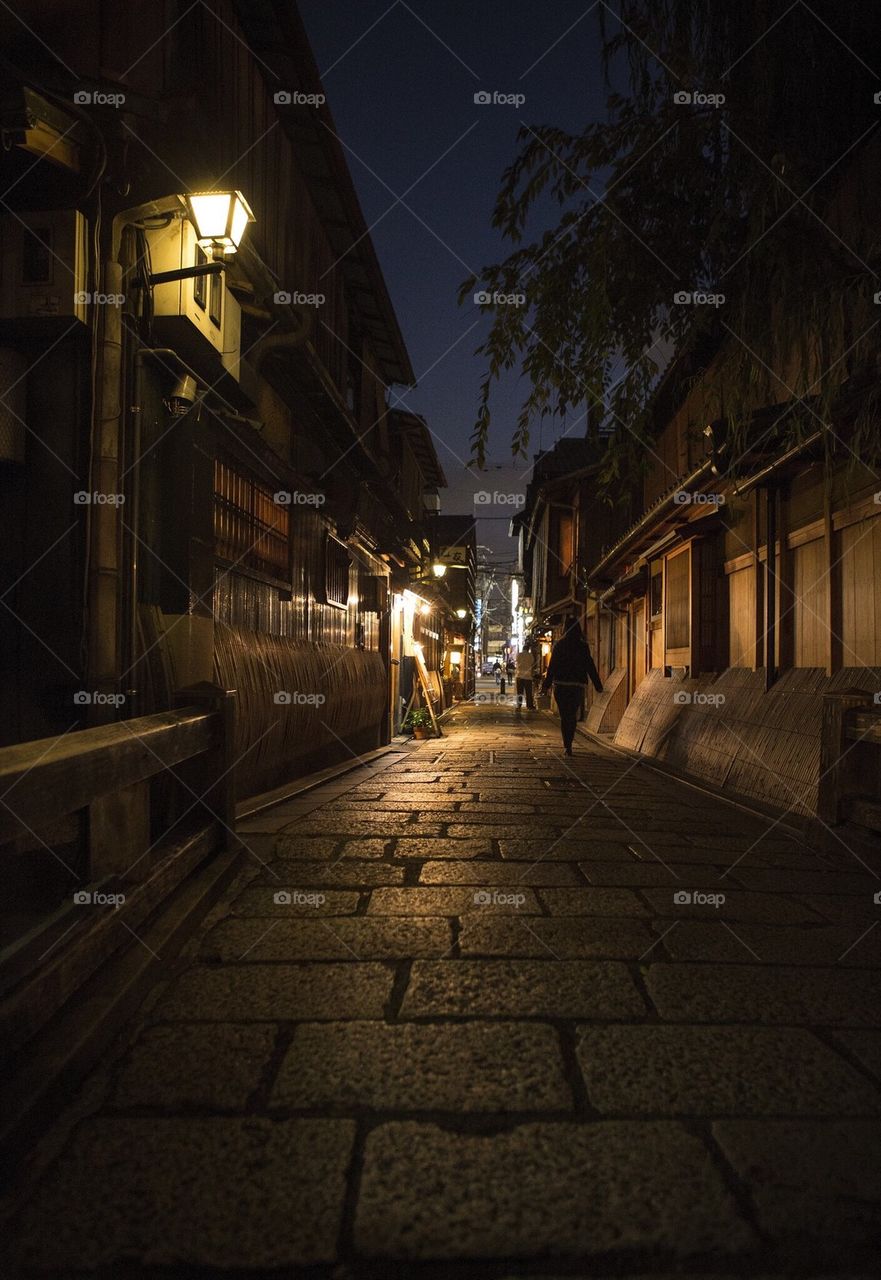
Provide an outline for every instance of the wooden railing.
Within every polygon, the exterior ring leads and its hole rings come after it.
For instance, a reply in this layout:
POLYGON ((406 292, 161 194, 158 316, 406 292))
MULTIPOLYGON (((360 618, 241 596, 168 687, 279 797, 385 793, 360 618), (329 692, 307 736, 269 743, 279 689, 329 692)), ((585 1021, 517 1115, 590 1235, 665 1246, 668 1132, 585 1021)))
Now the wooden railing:
POLYGON ((134 941, 142 924, 189 873, 210 855, 235 846, 234 733, 234 693, 207 684, 180 691, 175 710, 0 749, 0 847, 16 841, 15 850, 0 848, 0 859, 17 858, 27 876, 28 858, 58 858, 68 873, 62 900, 47 902, 44 914, 32 903, 30 925, 0 953, 0 1035, 12 1049, 30 1038, 111 953, 134 941), (82 815, 77 827, 81 847, 62 859, 52 847, 51 823, 72 814, 82 815))
POLYGON ((881 704, 872 693, 857 690, 824 695, 818 804, 818 818, 829 827, 848 821, 876 832, 881 830, 881 704))

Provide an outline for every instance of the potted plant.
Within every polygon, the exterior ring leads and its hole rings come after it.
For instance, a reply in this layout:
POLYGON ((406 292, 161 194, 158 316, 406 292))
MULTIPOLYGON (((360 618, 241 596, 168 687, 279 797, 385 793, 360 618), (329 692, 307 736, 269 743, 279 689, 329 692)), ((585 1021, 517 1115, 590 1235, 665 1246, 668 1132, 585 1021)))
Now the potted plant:
POLYGON ((418 740, 426 739, 431 736, 430 731, 432 722, 430 712, 425 708, 416 708, 409 712, 402 726, 405 731, 411 732, 414 738, 418 740))

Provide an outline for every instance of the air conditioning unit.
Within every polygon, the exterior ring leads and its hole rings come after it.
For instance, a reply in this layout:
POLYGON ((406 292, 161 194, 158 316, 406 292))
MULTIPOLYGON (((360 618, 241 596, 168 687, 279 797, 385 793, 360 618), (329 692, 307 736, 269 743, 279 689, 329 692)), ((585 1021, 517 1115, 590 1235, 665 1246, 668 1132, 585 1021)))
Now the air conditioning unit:
POLYGON ((88 305, 87 223, 78 210, 55 210, 44 212, 25 212, 3 215, 0 219, 0 320, 41 320, 47 317, 58 317, 86 322, 88 305))
MULTIPOLYGON (((158 284, 153 289, 153 306, 156 329, 176 349, 197 368, 208 359, 219 356, 223 367, 238 381, 241 332, 241 312, 239 304, 225 285, 225 275, 217 274, 158 284)), ((146 232, 150 253, 150 271, 154 273, 184 269, 210 261, 197 244, 194 228, 188 220, 176 217, 165 229, 146 232)))

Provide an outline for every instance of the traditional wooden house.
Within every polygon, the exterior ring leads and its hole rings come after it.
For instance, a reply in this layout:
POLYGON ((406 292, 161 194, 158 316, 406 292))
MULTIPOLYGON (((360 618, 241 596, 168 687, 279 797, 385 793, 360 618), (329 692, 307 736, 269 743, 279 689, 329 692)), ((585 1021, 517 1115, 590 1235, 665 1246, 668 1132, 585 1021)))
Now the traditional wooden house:
POLYGON ((410 415, 389 411, 389 388, 413 383, 412 369, 296 6, 219 0, 189 7, 171 24, 162 5, 110 10, 102 0, 81 4, 74 24, 52 0, 25 0, 0 19, 10 62, 0 118, 4 141, 0 315, 0 370, 3 380, 0 485, 8 532, 3 542, 3 742, 16 742, 169 707, 180 688, 205 680, 236 690, 238 794, 250 795, 295 774, 382 744, 397 726, 392 651, 392 576, 430 554, 423 520, 444 481, 427 429, 410 415), (222 206, 220 233, 199 223, 200 192, 222 206))

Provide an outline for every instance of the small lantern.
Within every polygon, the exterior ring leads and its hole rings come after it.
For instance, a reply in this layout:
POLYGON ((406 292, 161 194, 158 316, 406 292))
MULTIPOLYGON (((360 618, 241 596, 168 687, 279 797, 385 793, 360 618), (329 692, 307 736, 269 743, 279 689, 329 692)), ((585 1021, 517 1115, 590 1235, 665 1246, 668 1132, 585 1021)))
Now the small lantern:
POLYGON ((202 250, 216 257, 235 253, 249 223, 255 220, 252 212, 240 191, 226 192, 209 191, 189 194, 186 198, 189 214, 195 228, 198 242, 202 250))

